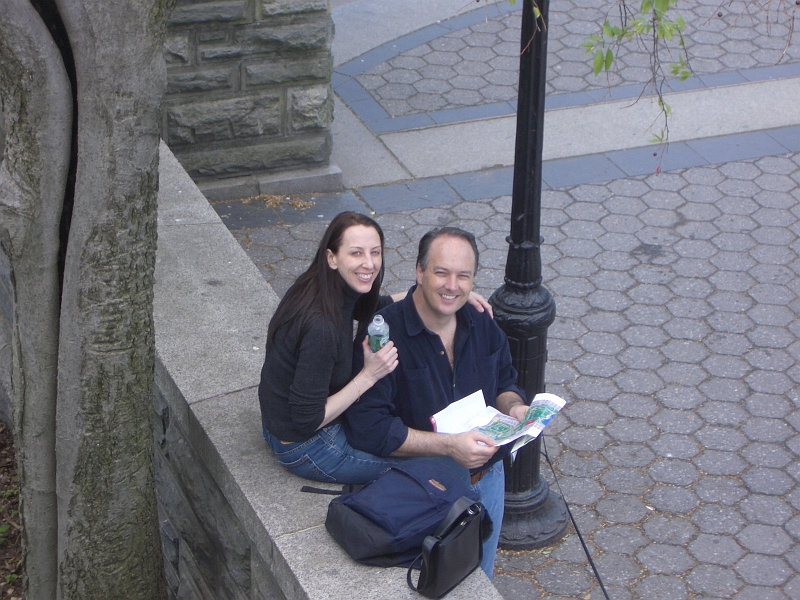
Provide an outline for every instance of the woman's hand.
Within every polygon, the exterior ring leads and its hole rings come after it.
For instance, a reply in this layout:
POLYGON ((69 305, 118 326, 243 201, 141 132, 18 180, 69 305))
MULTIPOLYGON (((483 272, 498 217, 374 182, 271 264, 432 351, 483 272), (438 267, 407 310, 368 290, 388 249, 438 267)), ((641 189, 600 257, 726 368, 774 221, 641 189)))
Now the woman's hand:
POLYGON ((471 291, 469 296, 467 302, 475 308, 480 312, 486 311, 493 319, 493 308, 491 304, 481 295, 473 291, 471 291))
POLYGON ((364 366, 361 372, 358 376, 359 380, 358 383, 363 383, 365 387, 363 391, 370 388, 380 379, 394 370, 398 364, 398 351, 391 340, 382 348, 378 352, 374 353, 370 350, 367 336, 362 343, 364 359, 364 366))

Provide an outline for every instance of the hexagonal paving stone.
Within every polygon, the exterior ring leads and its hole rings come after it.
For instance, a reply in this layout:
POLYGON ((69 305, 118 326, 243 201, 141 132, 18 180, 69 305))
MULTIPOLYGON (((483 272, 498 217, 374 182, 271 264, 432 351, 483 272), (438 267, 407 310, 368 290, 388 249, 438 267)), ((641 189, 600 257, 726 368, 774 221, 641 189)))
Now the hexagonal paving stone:
POLYGON ((795 485, 794 481, 787 475, 778 469, 755 467, 750 469, 742 475, 742 479, 749 489, 753 492, 779 496, 788 493, 795 485))
POLYGON ((679 514, 686 514, 696 508, 699 503, 697 496, 690 490, 682 488, 659 484, 650 492, 645 497, 646 502, 656 510, 666 513, 679 514))
POLYGON ((636 523, 642 520, 645 516, 649 514, 649 510, 641 500, 633 496, 616 494, 609 494, 597 503, 596 508, 599 514, 609 521, 617 523, 636 523))
POLYGON ((779 586, 786 582, 791 576, 791 570, 787 564, 781 558, 772 556, 766 556, 758 554, 749 554, 741 559, 734 567, 735 570, 744 581, 753 585, 768 586, 779 586))
POLYGON ((741 558, 746 555, 746 552, 732 537, 706 534, 701 534, 697 539, 690 543, 688 548, 690 553, 699 561, 703 563, 719 565, 729 567, 734 565, 741 558))
POLYGON ((736 538, 747 550, 761 554, 776 555, 780 556, 786 553, 793 544, 793 540, 780 527, 756 524, 751 524, 737 534, 736 538))
POLYGON ((690 556, 684 548, 672 545, 654 543, 649 545, 638 552, 636 556, 649 573, 655 573, 671 575, 680 575, 685 573, 697 564, 695 560, 690 556))
POLYGON ((685 583, 680 579, 674 576, 658 575, 651 575, 636 584, 636 590, 640 598, 668 598, 671 600, 682 600, 688 597, 688 592, 685 583))
POLYGON ((637 469, 627 469, 616 467, 609 470, 601 476, 600 480, 606 491, 638 495, 642 495, 651 489, 654 484, 653 480, 648 474, 644 473, 637 469))
POLYGON ((603 552, 626 555, 632 555, 640 548, 649 544, 646 539, 637 528, 626 525, 614 525, 606 527, 595 533, 592 540, 603 552))
POLYGON ((697 530, 686 518, 667 515, 656 514, 648 518, 644 526, 644 530, 648 537, 653 540, 659 543, 683 546, 687 545, 698 534, 697 530))
POLYGON ((731 569, 714 565, 699 565, 687 576, 686 580, 691 590, 703 597, 731 598, 743 586, 743 582, 736 575, 731 569))
POLYGON ((537 583, 543 587, 548 593, 563 595, 569 597, 574 597, 579 595, 589 589, 592 585, 592 581, 588 573, 581 567, 558 564, 553 564, 538 570, 536 576, 537 583))
POLYGON ((732 479, 720 477, 712 477, 706 476, 693 487, 693 489, 700 499, 705 502, 712 502, 725 505, 734 505, 748 495, 748 491, 737 481, 732 479))

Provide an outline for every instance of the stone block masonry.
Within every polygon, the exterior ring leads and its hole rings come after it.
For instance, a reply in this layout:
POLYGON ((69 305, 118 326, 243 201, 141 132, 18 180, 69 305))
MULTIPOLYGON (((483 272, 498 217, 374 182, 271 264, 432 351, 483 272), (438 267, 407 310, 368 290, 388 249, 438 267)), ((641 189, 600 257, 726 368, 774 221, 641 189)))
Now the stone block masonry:
POLYGON ((278 173, 317 170, 326 173, 320 192, 341 188, 340 179, 330 178, 331 124, 333 117, 333 96, 330 84, 332 67, 331 46, 333 27, 327 0, 221 0, 215 1, 179 0, 171 16, 165 49, 168 83, 163 112, 162 137, 196 183, 214 188, 213 199, 268 192, 258 184, 261 177, 275 178, 278 173))

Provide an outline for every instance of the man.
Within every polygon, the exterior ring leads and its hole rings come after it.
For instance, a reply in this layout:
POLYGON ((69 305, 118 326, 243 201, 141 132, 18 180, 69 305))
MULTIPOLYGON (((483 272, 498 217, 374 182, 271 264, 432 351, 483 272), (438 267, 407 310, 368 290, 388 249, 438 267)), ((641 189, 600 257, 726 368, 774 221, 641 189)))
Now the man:
MULTIPOLYGON (((507 446, 500 450, 488 436, 474 431, 453 435, 433 433, 430 417, 451 403, 481 389, 488 404, 519 420, 523 419, 527 408, 523 400, 523 393, 516 385, 517 374, 512 365, 506 336, 487 313, 479 313, 466 303, 473 285, 479 255, 474 235, 457 228, 447 227, 428 232, 420 241, 416 267, 416 284, 404 299, 380 311, 390 328, 390 336, 398 351, 399 367, 374 385, 347 411, 345 424, 348 440, 354 447, 381 456, 412 457, 447 456, 470 472, 471 480, 495 526, 493 534, 484 545, 484 556, 481 566, 491 580, 503 513, 504 481, 502 458, 507 452, 507 446)), ((362 356, 354 356, 354 369, 359 370, 362 356)))

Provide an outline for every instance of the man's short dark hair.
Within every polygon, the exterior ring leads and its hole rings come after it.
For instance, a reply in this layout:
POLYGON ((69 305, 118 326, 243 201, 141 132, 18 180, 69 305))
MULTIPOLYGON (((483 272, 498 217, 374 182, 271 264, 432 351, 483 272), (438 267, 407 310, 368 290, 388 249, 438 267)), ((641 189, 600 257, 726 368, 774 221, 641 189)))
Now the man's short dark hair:
POLYGON ((479 261, 479 251, 477 246, 476 239, 474 235, 460 228, 448 226, 434 229, 428 232, 420 239, 417 259, 416 263, 424 271, 427 267, 430 248, 434 240, 444 236, 454 237, 462 239, 468 242, 473 250, 475 258, 475 272, 477 272, 479 261))

